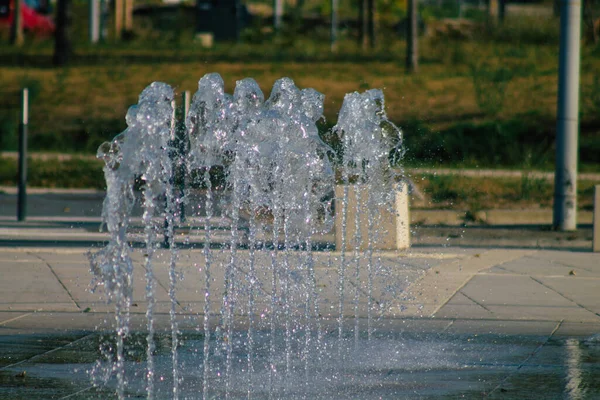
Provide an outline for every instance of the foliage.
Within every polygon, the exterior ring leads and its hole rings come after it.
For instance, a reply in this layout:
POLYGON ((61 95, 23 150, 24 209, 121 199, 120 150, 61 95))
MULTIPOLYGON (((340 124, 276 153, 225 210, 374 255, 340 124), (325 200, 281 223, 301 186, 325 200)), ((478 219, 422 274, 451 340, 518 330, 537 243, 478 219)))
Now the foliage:
POLYGON ((554 157, 553 148, 554 137, 547 134, 547 128, 537 115, 523 115, 514 119, 502 122, 466 123, 459 123, 440 131, 434 131, 418 121, 412 121, 403 126, 405 131, 404 142, 407 148, 406 156, 409 163, 414 164, 422 162, 427 165, 436 164, 453 164, 462 163, 473 166, 500 167, 522 167, 526 166, 543 167, 551 163, 554 157))
POLYGON ((514 17, 506 17, 504 22, 500 24, 484 24, 481 33, 481 39, 491 42, 498 43, 509 43, 517 46, 524 45, 538 45, 542 46, 553 45, 557 46, 559 42, 560 34, 558 19, 548 17, 524 16, 514 17))
POLYGON ((513 76, 511 70, 503 66, 497 66, 484 62, 471 64, 470 70, 476 99, 479 108, 487 115, 492 116, 496 116, 503 108, 506 95, 506 89, 513 76))

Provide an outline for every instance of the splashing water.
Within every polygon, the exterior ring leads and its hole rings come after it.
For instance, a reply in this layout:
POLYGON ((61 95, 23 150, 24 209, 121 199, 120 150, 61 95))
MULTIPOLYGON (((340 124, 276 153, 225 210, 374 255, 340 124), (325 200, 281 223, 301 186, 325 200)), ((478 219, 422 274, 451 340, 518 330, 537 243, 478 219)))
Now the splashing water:
POLYGON ((368 338, 373 334, 373 277, 377 269, 374 244, 381 232, 376 207, 392 207, 395 177, 393 168, 400 156, 401 132, 385 117, 383 93, 377 90, 347 94, 334 129, 343 149, 339 159, 319 135, 317 124, 323 117, 324 96, 313 89, 298 89, 289 77, 276 81, 267 101, 257 83, 249 78, 237 82, 233 95, 225 93, 223 79, 217 74, 207 74, 200 80, 184 124, 176 125, 174 91, 164 83, 153 83, 140 94, 139 102, 127 112, 127 130, 99 147, 98 156, 104 160, 107 192, 102 215, 111 238, 107 247, 89 256, 95 281, 115 304, 117 344, 114 358, 104 370, 116 377, 118 398, 125 398, 128 383, 123 344, 129 334, 134 264, 128 242, 138 186, 141 190, 142 221, 144 238, 143 263, 146 278, 147 328, 145 364, 146 398, 156 396, 155 353, 155 319, 156 296, 155 255, 163 244, 168 250, 172 364, 172 398, 179 398, 182 366, 176 352, 179 340, 177 285, 178 252, 175 237, 180 202, 199 211, 189 219, 203 229, 202 260, 196 260, 203 275, 197 286, 203 294, 202 313, 201 388, 202 398, 239 396, 241 382, 245 382, 244 397, 250 398, 262 393, 270 398, 280 398, 295 387, 297 376, 302 376, 307 394, 311 383, 319 379, 314 368, 330 355, 324 340, 320 274, 315 267, 314 236, 332 231, 336 170, 340 170, 344 189, 338 212, 343 213, 344 234, 348 223, 355 223, 355 238, 343 238, 337 274, 339 357, 344 339, 346 268, 352 266, 354 330, 356 344, 359 339, 361 285, 366 287, 368 338), (188 176, 197 175, 200 182, 188 187, 182 199, 177 197, 173 188, 178 159, 185 163, 188 176), (182 129, 189 142, 189 153, 175 158, 176 129, 182 129), (367 214, 368 247, 361 248, 360 215, 367 214), (230 236, 215 250, 216 231, 227 228, 230 236), (355 211, 348 208, 350 186, 357 199, 355 211), (245 351, 243 377, 239 377, 239 351, 245 351), (215 170, 224 171, 222 179, 215 184, 215 170), (366 281, 361 284, 363 263, 366 259, 366 281), (348 212, 353 211, 354 221, 349 221, 348 212))

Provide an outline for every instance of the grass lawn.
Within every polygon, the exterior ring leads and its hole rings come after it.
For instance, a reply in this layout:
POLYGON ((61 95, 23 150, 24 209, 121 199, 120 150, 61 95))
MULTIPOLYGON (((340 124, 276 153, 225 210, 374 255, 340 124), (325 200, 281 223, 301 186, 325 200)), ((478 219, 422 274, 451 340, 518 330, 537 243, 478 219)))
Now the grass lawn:
MULTIPOLYGON (((94 47, 86 43, 85 18, 75 18, 74 54, 68 67, 56 68, 51 65, 52 41, 29 37, 24 47, 17 49, 0 42, 0 150, 15 150, 20 87, 28 86, 31 92, 30 145, 31 150, 94 154, 99 144, 125 129, 125 112, 146 85, 154 81, 163 81, 173 86, 177 92, 195 91, 198 79, 208 72, 219 72, 223 77, 228 92, 232 92, 236 81, 245 77, 255 77, 267 96, 275 80, 283 76, 291 77, 299 87, 312 87, 326 95, 324 132, 334 124, 345 93, 373 88, 384 89, 388 117, 403 128, 406 150, 405 164, 413 166, 495 167, 553 169, 558 59, 558 20, 551 17, 508 16, 503 26, 491 26, 476 21, 470 38, 423 36, 419 42, 421 68, 418 74, 406 74, 404 67, 405 42, 391 29, 397 18, 381 18, 377 48, 365 52, 357 45, 351 29, 342 27, 339 51, 335 55, 329 52, 327 27, 301 34, 285 33, 277 37, 256 29, 245 32, 240 43, 219 43, 209 50, 194 41, 190 25, 166 24, 136 16, 136 35, 131 41, 122 43, 111 41, 94 47)), ((581 60, 580 157, 582 170, 600 172, 600 47, 584 41, 581 60)), ((75 1, 75 12, 85 14, 85 2, 75 1)))

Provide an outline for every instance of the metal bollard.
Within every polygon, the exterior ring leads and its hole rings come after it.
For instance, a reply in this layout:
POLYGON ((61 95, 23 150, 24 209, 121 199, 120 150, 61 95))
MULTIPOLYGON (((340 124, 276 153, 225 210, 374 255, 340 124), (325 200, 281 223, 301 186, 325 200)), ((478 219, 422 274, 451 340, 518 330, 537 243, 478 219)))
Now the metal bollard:
POLYGON ((186 170, 185 161, 189 145, 188 142, 187 133, 185 127, 185 121, 189 111, 191 99, 190 92, 185 90, 183 93, 183 112, 181 128, 178 133, 178 145, 179 167, 179 191, 180 207, 179 212, 180 222, 185 222, 186 218, 185 213, 185 203, 180 199, 183 199, 185 192, 185 182, 186 170))
POLYGON ((24 88, 22 91, 21 102, 21 120, 19 126, 19 147, 18 170, 18 190, 17 213, 17 221, 23 221, 26 219, 27 210, 26 209, 27 197, 26 193, 27 179, 27 143, 29 104, 28 88, 24 88))
POLYGON ((600 252, 600 185, 596 185, 594 193, 594 204, 593 227, 593 237, 592 252, 600 252))

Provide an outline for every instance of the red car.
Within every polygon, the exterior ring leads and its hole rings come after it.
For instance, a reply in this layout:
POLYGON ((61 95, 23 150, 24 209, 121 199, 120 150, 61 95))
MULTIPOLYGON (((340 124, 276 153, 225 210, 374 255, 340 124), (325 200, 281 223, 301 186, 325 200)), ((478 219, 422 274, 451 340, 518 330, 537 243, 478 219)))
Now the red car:
MULTIPOLYGON (((55 25, 51 18, 40 14, 30 7, 22 0, 21 7, 21 11, 23 24, 23 28, 26 30, 31 31, 39 35, 51 35, 55 29, 55 25)), ((0 0, 0 26, 10 27, 12 24, 14 12, 14 0, 0 0)))

